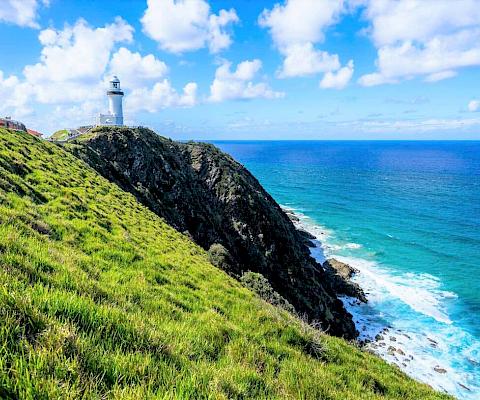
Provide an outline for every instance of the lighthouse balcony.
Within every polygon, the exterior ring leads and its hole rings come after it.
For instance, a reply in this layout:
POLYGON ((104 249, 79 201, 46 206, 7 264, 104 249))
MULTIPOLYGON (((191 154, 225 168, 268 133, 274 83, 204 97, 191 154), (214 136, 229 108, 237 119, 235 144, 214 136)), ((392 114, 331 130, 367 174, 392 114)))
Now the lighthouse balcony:
POLYGON ((119 95, 123 96, 124 94, 125 93, 121 90, 108 90, 107 93, 107 95, 119 95))

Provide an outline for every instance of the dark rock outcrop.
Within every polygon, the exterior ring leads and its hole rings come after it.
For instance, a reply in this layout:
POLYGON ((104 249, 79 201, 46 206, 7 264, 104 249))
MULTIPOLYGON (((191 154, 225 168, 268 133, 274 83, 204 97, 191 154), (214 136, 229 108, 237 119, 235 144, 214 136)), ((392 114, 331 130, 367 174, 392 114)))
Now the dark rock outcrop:
POLYGON ((337 297, 332 285, 327 283, 329 277, 309 254, 306 237, 296 230, 289 218, 249 171, 231 157, 208 143, 181 143, 163 138, 148 129, 99 128, 87 137, 82 137, 66 145, 68 149, 88 163, 105 177, 136 196, 140 201, 178 230, 189 235, 201 246, 208 251, 212 260, 217 260, 223 270, 238 278, 246 271, 258 272, 268 279, 273 289, 286 299, 300 313, 320 323, 323 329, 334 335, 354 339, 358 334, 350 316, 337 297))
POLYGON ((363 290, 358 284, 351 281, 352 276, 359 271, 349 265, 332 258, 323 263, 323 267, 329 279, 327 281, 331 288, 335 293, 357 298, 359 300, 366 303, 367 299, 363 290))

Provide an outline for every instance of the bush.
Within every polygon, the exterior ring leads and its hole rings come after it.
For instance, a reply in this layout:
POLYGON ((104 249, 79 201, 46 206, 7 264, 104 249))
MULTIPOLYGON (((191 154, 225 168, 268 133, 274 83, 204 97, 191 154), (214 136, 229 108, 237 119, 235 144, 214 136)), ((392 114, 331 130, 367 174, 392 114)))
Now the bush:
POLYGON ((231 264, 231 257, 229 251, 222 245, 218 243, 213 243, 208 251, 208 256, 210 263, 219 268, 229 273, 232 271, 231 264))
POLYGON ((242 284, 257 294, 261 298, 269 303, 273 305, 281 308, 291 313, 296 314, 295 308, 284 298, 280 294, 274 290, 268 280, 261 274, 248 271, 242 275, 241 280, 242 284))

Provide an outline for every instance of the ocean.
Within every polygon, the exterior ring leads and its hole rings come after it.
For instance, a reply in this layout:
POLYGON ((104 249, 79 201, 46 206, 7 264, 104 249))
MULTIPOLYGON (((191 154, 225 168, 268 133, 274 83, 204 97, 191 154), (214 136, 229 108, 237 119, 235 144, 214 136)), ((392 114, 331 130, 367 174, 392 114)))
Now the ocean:
POLYGON ((372 341, 366 346, 388 361, 396 364, 411 376, 463 399, 480 399, 480 142, 438 141, 217 141, 212 142, 246 166, 280 205, 291 209, 300 216, 302 225, 317 236, 319 243, 313 254, 321 260, 325 257, 334 257, 360 270, 354 279, 367 291, 368 304, 360 304, 350 299, 342 299, 354 318, 362 340, 372 341))

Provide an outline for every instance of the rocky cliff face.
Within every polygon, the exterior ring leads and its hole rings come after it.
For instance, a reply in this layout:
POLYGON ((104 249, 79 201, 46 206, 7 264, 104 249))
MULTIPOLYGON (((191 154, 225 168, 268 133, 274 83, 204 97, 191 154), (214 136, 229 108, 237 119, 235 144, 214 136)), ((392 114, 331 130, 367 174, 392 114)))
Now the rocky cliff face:
POLYGON ((260 273, 267 278, 274 290, 290 302, 299 313, 306 314, 309 319, 319 321, 322 328, 332 334, 352 339, 358 336, 351 318, 327 281, 329 277, 310 255, 304 235, 296 230, 289 218, 249 171, 229 156, 210 144, 200 143, 179 143, 161 137, 147 129, 101 128, 88 137, 84 137, 67 145, 68 149, 88 163, 105 177, 136 196, 143 204, 162 217, 178 230, 191 236, 195 242, 211 253, 212 261, 232 275, 240 277, 243 272, 251 271, 260 273))

